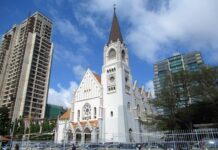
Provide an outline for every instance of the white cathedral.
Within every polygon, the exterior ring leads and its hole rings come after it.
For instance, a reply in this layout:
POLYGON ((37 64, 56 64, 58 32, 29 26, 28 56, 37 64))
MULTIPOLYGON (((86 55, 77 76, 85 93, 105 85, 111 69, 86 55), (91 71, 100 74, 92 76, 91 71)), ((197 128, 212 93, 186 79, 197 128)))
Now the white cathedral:
POLYGON ((59 118, 55 133, 55 142, 59 143, 68 142, 81 144, 93 142, 93 143, 102 142, 100 143, 109 142, 143 142, 143 135, 147 130, 146 122, 149 122, 150 116, 154 113, 152 108, 147 101, 152 97, 150 93, 145 91, 143 87, 139 88, 136 81, 133 83, 131 72, 129 65, 128 49, 127 49, 123 40, 115 10, 114 12, 111 30, 108 42, 104 48, 104 59, 101 76, 99 76, 89 69, 85 73, 79 86, 74 93, 73 98, 72 107, 59 118))

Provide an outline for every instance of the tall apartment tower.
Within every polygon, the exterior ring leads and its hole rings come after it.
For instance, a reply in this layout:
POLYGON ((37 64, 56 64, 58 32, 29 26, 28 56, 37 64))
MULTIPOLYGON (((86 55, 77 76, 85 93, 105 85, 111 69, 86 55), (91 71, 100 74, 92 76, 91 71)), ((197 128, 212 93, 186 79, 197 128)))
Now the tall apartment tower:
POLYGON ((154 85, 155 95, 158 96, 158 95, 163 87, 164 87, 165 81, 164 81, 166 76, 183 70, 190 71, 195 71, 199 69, 200 67, 204 66, 204 63, 200 52, 195 52, 192 52, 184 54, 180 54, 178 53, 173 55, 173 56, 161 61, 156 63, 154 66, 154 82, 153 80, 154 85))
POLYGON ((53 45, 51 41, 52 22, 46 17, 39 12, 35 12, 34 14, 26 19, 19 25, 15 25, 7 32, 1 37, 0 44, 0 106, 7 106, 10 110, 10 117, 14 120, 20 116, 37 119, 44 118, 45 113, 45 109, 47 101, 48 89, 52 57, 53 49, 53 45))

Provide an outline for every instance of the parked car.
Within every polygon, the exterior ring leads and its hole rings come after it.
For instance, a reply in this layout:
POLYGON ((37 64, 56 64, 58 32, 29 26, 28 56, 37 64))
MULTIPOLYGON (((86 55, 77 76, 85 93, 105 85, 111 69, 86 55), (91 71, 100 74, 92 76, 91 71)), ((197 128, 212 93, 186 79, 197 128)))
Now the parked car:
POLYGON ((208 140, 203 140, 202 142, 202 146, 204 150, 218 150, 218 139, 206 139, 208 140))
POLYGON ((191 148, 191 150, 202 150, 201 145, 200 147, 200 143, 194 143, 191 148))
POLYGON ((106 142, 108 143, 104 143, 104 147, 107 148, 112 149, 113 148, 114 149, 119 148, 120 144, 121 143, 115 142, 106 142))
POLYGON ((149 144, 144 148, 147 150, 164 150, 163 146, 159 145, 161 144, 151 143, 153 144, 149 144))
POLYGON ((176 150, 176 145, 173 143, 167 143, 163 146, 167 149, 165 150, 176 150))
POLYGON ((11 149, 11 145, 12 146, 10 141, 6 141, 8 142, 2 142, 2 150, 10 150, 11 149))
POLYGON ((130 143, 120 143, 119 145, 119 149, 122 150, 135 149, 136 148, 136 144, 130 143))
POLYGON ((91 144, 86 144, 82 146, 84 148, 82 149, 89 150, 96 150, 103 147, 103 145, 98 143, 89 143, 91 144))

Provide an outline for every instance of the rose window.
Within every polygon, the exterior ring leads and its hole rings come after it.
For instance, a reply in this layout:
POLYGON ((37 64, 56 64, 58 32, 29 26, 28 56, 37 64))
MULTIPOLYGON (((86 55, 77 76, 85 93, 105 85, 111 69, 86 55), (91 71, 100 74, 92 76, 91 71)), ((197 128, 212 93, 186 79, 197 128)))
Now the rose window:
POLYGON ((91 119, 91 105, 87 103, 83 106, 83 120, 87 120, 91 119))

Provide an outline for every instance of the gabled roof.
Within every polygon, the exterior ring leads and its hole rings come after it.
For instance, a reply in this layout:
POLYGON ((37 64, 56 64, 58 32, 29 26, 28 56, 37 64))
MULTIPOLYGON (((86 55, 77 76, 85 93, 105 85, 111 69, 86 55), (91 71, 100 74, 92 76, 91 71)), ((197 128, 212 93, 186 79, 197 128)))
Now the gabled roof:
POLYGON ((58 119, 62 120, 66 120, 70 118, 70 115, 71 109, 69 109, 58 119))
POLYGON ((96 78, 101 85, 101 77, 97 74, 93 72, 92 71, 93 74, 96 78))
POLYGON ((111 41, 114 42, 115 42, 119 39, 120 42, 123 43, 123 40, 119 25, 119 23, 114 9, 114 12, 112 24, 109 38, 109 39, 107 44, 108 46, 111 41))
MULTIPOLYGON (((93 81, 99 85, 97 86, 101 86, 99 87, 103 86, 101 84, 101 76, 98 75, 92 71, 88 68, 84 75, 83 76, 82 80, 81 80, 79 85, 76 91, 77 94, 78 90, 80 90, 84 85, 85 84, 90 84, 87 82, 83 82, 86 80, 85 77, 91 78, 90 77, 92 78, 88 80, 90 80, 95 79, 93 81)), ((90 86, 92 85, 88 85, 86 86, 90 86)))

